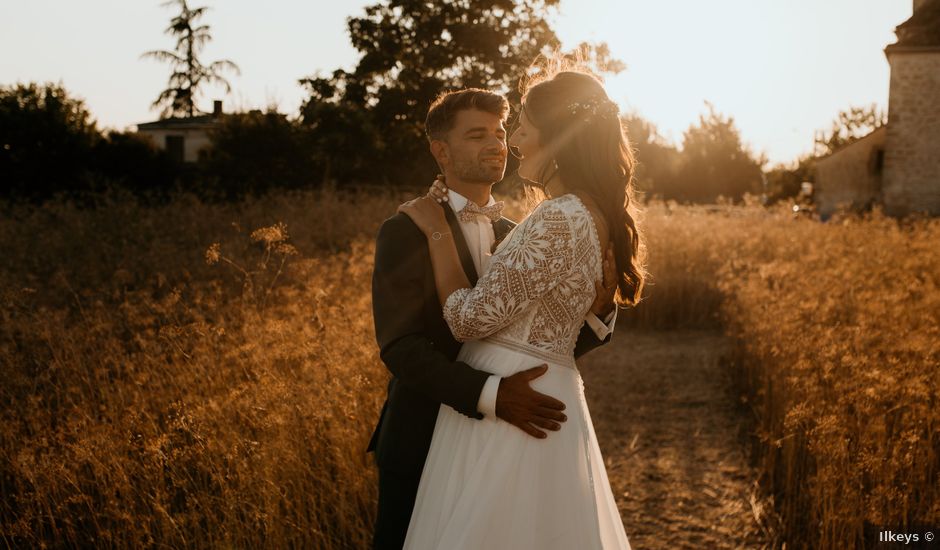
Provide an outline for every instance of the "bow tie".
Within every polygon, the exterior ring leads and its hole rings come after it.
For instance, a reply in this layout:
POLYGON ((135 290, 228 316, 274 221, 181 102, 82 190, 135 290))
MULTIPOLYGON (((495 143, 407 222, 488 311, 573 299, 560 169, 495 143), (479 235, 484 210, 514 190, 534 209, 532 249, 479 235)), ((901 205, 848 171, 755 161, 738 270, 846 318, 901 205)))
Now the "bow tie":
POLYGON ((468 200, 465 206, 458 212, 458 216, 461 221, 466 222, 474 221, 476 215, 478 214, 488 217, 492 223, 498 221, 501 217, 501 213, 504 207, 504 202, 500 201, 488 206, 481 207, 472 201, 468 200))

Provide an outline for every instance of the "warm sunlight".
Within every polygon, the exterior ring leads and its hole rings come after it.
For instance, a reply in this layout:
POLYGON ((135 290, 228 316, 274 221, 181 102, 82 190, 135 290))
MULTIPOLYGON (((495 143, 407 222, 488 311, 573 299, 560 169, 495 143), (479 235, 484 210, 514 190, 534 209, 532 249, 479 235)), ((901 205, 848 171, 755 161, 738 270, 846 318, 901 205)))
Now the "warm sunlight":
MULTIPOLYGON (((624 109, 634 108, 678 144, 684 132, 705 110, 704 100, 711 101, 720 112, 734 117, 744 140, 776 162, 788 162, 812 147, 813 132, 826 126, 839 111, 851 105, 887 104, 888 66, 882 49, 894 40, 893 28, 911 15, 911 3, 898 0, 777 0, 756 2, 743 0, 645 2, 637 0, 562 0, 554 23, 565 48, 583 41, 607 41, 614 55, 627 63, 627 70, 609 79, 612 94, 624 109)), ((0 69, 2 81, 58 79, 88 99, 103 125, 120 128, 152 119, 147 107, 150 92, 162 79, 159 65, 138 62, 137 53, 163 43, 160 2, 120 3, 107 8, 75 3, 58 3, 55 18, 44 17, 53 1, 8 5, 0 22, 0 48, 16 50, 20 55, 4 57, 0 69), (88 60, 97 60, 99 68, 94 73, 81 69, 88 60), (116 88, 109 75, 127 75, 128 80, 116 88)), ((274 101, 284 110, 296 109, 304 96, 296 80, 317 71, 328 73, 338 67, 352 68, 357 58, 345 29, 345 17, 361 14, 367 0, 341 2, 271 1, 260 14, 255 4, 243 0, 210 6, 214 39, 206 51, 211 56, 218 52, 238 61, 243 75, 233 79, 233 94, 207 88, 228 107, 261 108, 274 101)))
POLYGON ((741 0, 644 2, 632 0, 571 0, 562 2, 558 23, 558 34, 567 45, 583 40, 607 41, 614 55, 627 63, 627 71, 608 79, 613 95, 626 108, 634 108, 658 126, 664 134, 680 142, 684 130, 705 110, 704 101, 711 101, 719 111, 734 117, 745 139, 758 151, 766 151, 771 161, 786 162, 811 149, 814 129, 825 127, 838 111, 851 104, 888 103, 888 64, 882 49, 895 40, 893 28, 911 15, 911 2, 892 0, 788 0, 758 1, 741 0))
POLYGON ((940 0, 158 0, 102 1, 30 0, 4 3, 0 33, 0 548, 283 548, 403 550, 671 550, 936 548, 940 512, 940 0))

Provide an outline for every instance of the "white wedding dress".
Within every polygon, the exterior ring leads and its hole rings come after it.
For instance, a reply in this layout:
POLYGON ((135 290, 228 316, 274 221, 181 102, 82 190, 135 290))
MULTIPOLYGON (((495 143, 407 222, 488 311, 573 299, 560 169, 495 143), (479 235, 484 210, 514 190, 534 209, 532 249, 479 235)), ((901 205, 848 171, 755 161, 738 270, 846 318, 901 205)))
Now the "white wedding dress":
POLYGON ((547 362, 549 370, 530 384, 534 389, 565 402, 567 420, 558 431, 549 431, 546 439, 537 439, 495 416, 478 420, 462 415, 446 405, 441 405, 404 547, 415 550, 515 550, 630 549, 609 483, 583 392, 583 384, 572 354, 584 319, 595 297, 594 281, 602 277, 601 250, 591 214, 574 194, 566 194, 543 202, 501 242, 475 287, 456 291, 446 301, 443 314, 457 340, 466 341, 457 359, 479 369, 505 377, 547 362))

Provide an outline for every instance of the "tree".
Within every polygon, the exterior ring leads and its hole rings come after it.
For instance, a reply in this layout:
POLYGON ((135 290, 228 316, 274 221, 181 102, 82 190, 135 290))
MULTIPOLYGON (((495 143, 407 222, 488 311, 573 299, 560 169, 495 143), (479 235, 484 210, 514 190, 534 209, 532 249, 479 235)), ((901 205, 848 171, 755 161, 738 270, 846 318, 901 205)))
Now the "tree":
POLYGON ((819 156, 830 154, 887 124, 887 113, 879 109, 877 104, 873 103, 867 106, 858 107, 854 106, 840 112, 832 122, 829 131, 821 131, 821 136, 815 139, 816 149, 815 153, 819 156))
POLYGON ((799 157, 791 166, 779 164, 766 172, 767 189, 766 190, 768 202, 774 202, 795 197, 800 193, 803 182, 815 183, 816 159, 811 153, 799 157))
MULTIPOLYGON (((324 175, 347 180, 388 181, 399 183, 427 183, 437 169, 426 145, 423 124, 430 102, 445 89, 479 87, 508 94, 511 103, 518 103, 518 81, 529 73, 530 63, 547 48, 558 48, 558 41, 545 18, 549 9, 555 7, 559 0, 487 0, 483 1, 445 0, 433 3, 420 0, 390 0, 365 8, 364 16, 347 19, 352 44, 362 55, 354 71, 337 70, 328 76, 316 75, 299 80, 311 95, 301 108, 301 118, 320 145, 324 175)), ((607 48, 582 45, 594 60, 612 71, 623 67, 611 59, 607 48)))
POLYGON ((755 159, 751 152, 743 146, 733 117, 725 117, 716 112, 712 103, 705 102, 709 110, 708 115, 700 115, 699 125, 691 127, 684 133, 678 182, 677 187, 664 193, 665 198, 696 202, 713 202, 721 195, 737 200, 746 192, 758 192, 762 174, 761 167, 768 161, 764 158, 755 159))
POLYGON ((211 133, 212 145, 201 165, 206 175, 217 180, 218 189, 208 188, 209 192, 217 191, 226 198, 236 198, 250 193, 261 194, 273 188, 297 188, 311 183, 316 177, 311 151, 305 130, 297 123, 270 108, 266 113, 258 110, 227 115, 211 133))
POLYGON ((111 131, 102 135, 82 100, 70 95, 61 84, 42 84, 30 83, 0 88, 0 180, 3 184, 0 196, 41 201, 63 192, 74 196, 113 185, 121 186, 144 197, 155 198, 167 192, 178 174, 165 152, 156 150, 152 143, 138 135, 111 131))
POLYGON ((75 190, 89 167, 90 153, 101 138, 95 123, 82 100, 70 96, 61 84, 42 84, 30 83, 0 88, 0 179, 3 183, 2 193, 6 196, 44 198, 58 190, 75 190))
POLYGON ((636 186, 638 190, 648 194, 662 196, 666 190, 674 189, 680 160, 679 151, 661 135, 655 125, 643 118, 637 113, 633 112, 623 116, 622 121, 630 144, 634 151, 637 164, 635 171, 636 186))
POLYGON ((240 74, 238 67, 230 60, 218 60, 206 66, 197 58, 199 52, 211 38, 208 25, 195 26, 208 9, 207 7, 189 8, 185 0, 169 0, 160 5, 167 6, 177 5, 180 9, 179 15, 173 17, 165 33, 177 38, 175 51, 160 50, 144 52, 140 58, 151 58, 169 63, 173 69, 168 81, 168 88, 162 91, 151 107, 155 109, 163 107, 159 117, 183 116, 193 117, 196 113, 202 113, 195 104, 200 92, 200 86, 206 83, 220 83, 228 92, 232 91, 229 82, 221 75, 221 71, 228 69, 240 74))
POLYGON ((110 185, 122 187, 148 202, 163 201, 175 190, 174 181, 181 176, 181 167, 173 161, 165 150, 157 149, 151 140, 135 132, 112 131, 107 132, 97 143, 91 153, 91 171, 99 175, 110 185))
POLYGON ((373 164, 383 148, 383 137, 373 125, 369 112, 360 105, 342 101, 318 101, 307 103, 302 110, 302 124, 314 155, 315 169, 320 183, 363 181, 374 178, 380 167, 373 164))

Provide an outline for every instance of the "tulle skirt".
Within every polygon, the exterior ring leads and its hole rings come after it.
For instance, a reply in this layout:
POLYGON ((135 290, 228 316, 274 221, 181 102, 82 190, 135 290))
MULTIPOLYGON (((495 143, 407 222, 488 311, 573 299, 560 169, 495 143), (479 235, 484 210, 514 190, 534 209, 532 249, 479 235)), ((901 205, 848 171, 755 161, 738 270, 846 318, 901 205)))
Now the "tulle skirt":
POLYGON ((548 438, 537 439, 499 418, 471 419, 442 404, 423 471, 404 548, 415 550, 439 549, 456 550, 500 549, 513 550, 630 549, 627 537, 612 493, 585 399, 582 380, 572 359, 568 364, 553 362, 488 341, 466 342, 457 358, 475 367, 503 377, 548 362, 548 371, 531 382, 532 388, 565 402, 567 420, 558 431, 548 431, 548 438))

